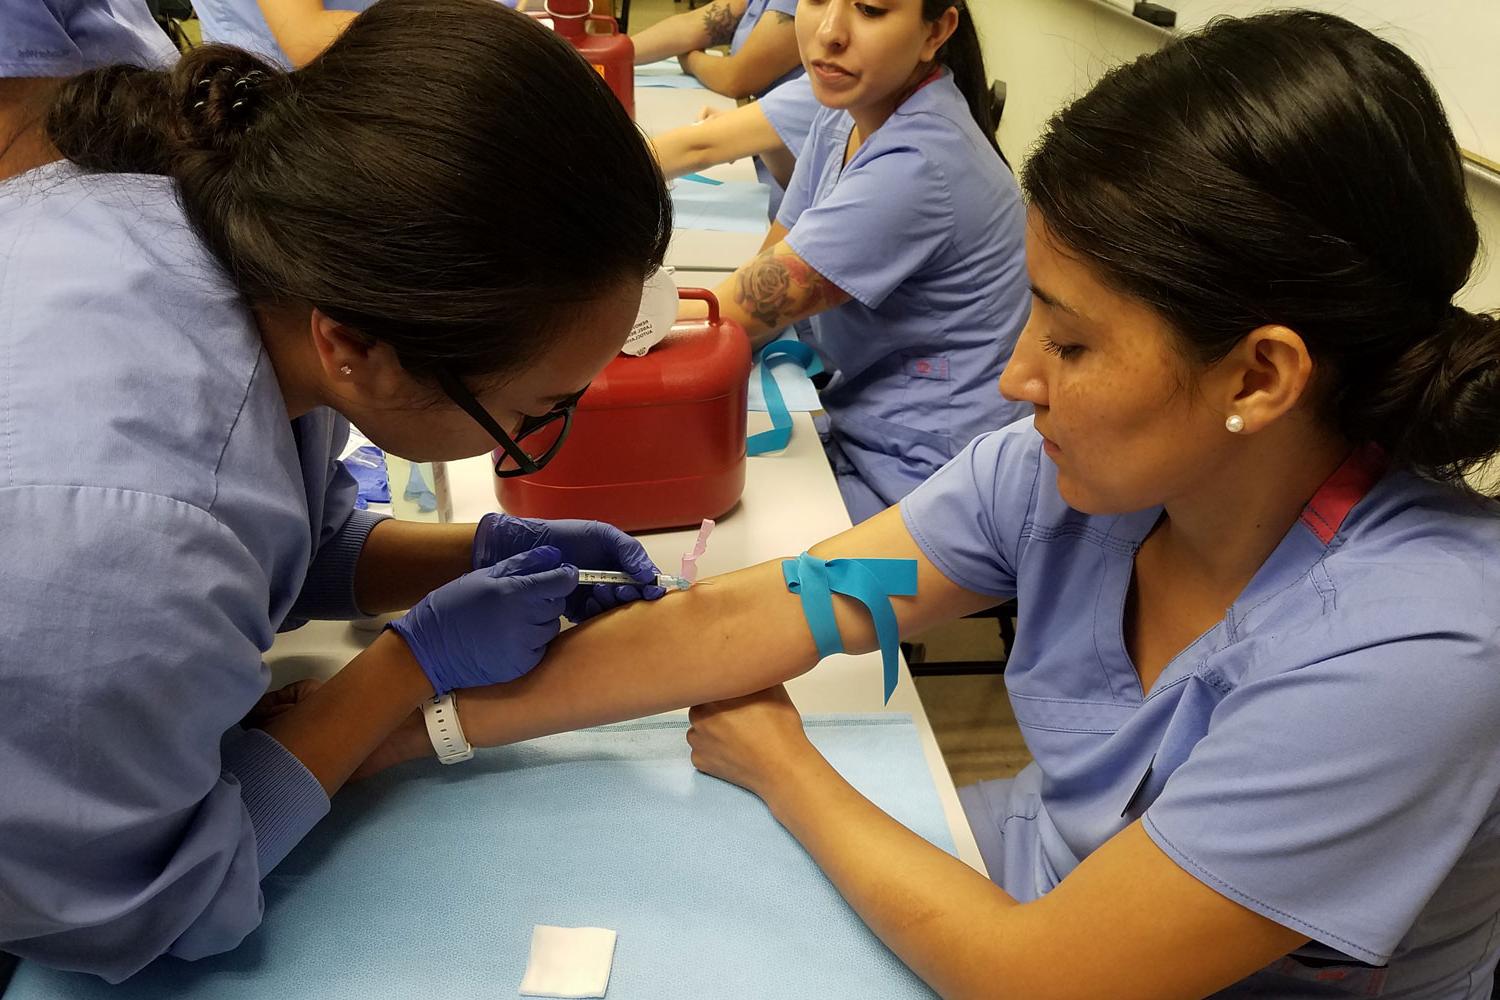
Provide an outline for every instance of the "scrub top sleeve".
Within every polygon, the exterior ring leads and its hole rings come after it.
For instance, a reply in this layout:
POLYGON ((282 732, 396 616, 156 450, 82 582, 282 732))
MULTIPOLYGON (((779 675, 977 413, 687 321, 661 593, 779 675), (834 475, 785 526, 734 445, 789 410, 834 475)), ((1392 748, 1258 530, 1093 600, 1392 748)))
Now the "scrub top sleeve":
POLYGON ((1471 600, 1423 600, 1415 596, 1398 607, 1386 600, 1363 607, 1340 603, 1337 626, 1321 623, 1316 634, 1279 635, 1263 655, 1295 663, 1312 648, 1330 651, 1315 661, 1241 684, 1214 710, 1208 730, 1144 814, 1145 831, 1180 867, 1226 897, 1359 961, 1383 966, 1494 809, 1500 780, 1500 671, 1496 671, 1497 636, 1464 623, 1492 623, 1471 600), (1395 622, 1423 622, 1402 636, 1395 622))
POLYGON ((809 79, 804 75, 773 88, 758 101, 760 109, 787 149, 795 157, 801 157, 814 121, 822 107, 813 94, 809 79))
POLYGON ((99 0, 89 3, 60 3, 55 0, 0 0, 0 24, 5 25, 0 37, 0 77, 64 77, 116 62, 147 66, 166 66, 178 55, 163 31, 156 25, 144 0, 99 0))
POLYGON ((769 0, 766 7, 766 13, 773 11, 788 15, 795 15, 797 8, 798 0, 769 0))
POLYGON ((0 491, 0 521, 27 526, 9 539, 0 579, 8 598, 0 612, 0 697, 9 717, 0 755, 7 793, 0 824, 0 950, 119 982, 164 953, 190 958, 231 950, 260 923, 263 904, 259 879, 328 809, 328 800, 309 773, 264 734, 224 739, 264 690, 269 676, 260 657, 273 638, 266 597, 271 587, 260 565, 231 532, 201 508, 164 497, 118 489, 32 486, 0 491), (74 567, 76 586, 61 586, 57 565, 74 567))
POLYGON ((897 147, 873 153, 866 161, 856 157, 827 196, 800 212, 785 241, 805 263, 865 306, 877 310, 889 295, 925 266, 952 238, 955 222, 947 180, 942 169, 913 147, 897 147))
POLYGON ((355 572, 357 561, 371 531, 386 516, 353 507, 359 486, 340 461, 331 462, 320 542, 299 595, 288 616, 292 621, 353 619, 364 616, 355 599, 355 572))
POLYGON ((1040 487, 1041 441, 1029 418, 979 437, 900 502, 904 524, 930 561, 954 583, 976 593, 1008 598, 1016 595, 1018 566, 1040 487))

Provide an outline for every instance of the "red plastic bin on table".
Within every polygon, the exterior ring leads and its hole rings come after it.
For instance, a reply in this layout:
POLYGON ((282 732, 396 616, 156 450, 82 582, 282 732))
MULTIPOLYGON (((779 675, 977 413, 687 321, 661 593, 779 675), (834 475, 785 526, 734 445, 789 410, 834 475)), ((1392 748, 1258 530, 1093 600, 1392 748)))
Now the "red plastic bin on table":
POLYGON ((621 32, 615 18, 609 15, 595 13, 595 0, 545 0, 543 11, 530 11, 536 19, 550 21, 555 32, 569 41, 600 75, 624 107, 630 117, 634 120, 634 46, 629 36, 621 32), (601 31, 588 31, 590 25, 605 29, 601 31))
POLYGON ((522 517, 598 519, 630 532, 697 525, 702 519, 720 517, 739 501, 745 482, 748 379, 752 364, 748 337, 738 324, 721 318, 716 298, 707 289, 679 289, 680 298, 707 301, 711 315, 706 323, 679 325, 644 357, 617 356, 592 383, 579 402, 569 435, 555 457, 536 475, 496 479, 496 497, 505 511, 522 517))

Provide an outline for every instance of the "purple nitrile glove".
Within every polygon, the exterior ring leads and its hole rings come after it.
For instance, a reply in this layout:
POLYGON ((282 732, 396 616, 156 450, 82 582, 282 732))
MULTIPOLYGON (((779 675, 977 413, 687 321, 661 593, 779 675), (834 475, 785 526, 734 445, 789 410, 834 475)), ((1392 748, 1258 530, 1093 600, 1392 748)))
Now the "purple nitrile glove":
POLYGON ((599 521, 575 519, 547 520, 520 518, 501 513, 489 513, 482 518, 476 531, 473 549, 473 564, 477 569, 545 544, 559 549, 565 562, 581 569, 623 571, 640 585, 605 585, 581 586, 567 600, 564 613, 571 621, 581 622, 619 605, 641 599, 657 600, 666 592, 653 582, 660 571, 636 540, 613 526, 599 521))
POLYGON ((549 642, 558 634, 566 598, 577 590, 577 569, 563 563, 559 549, 544 545, 467 574, 431 592, 399 620, 387 625, 404 639, 437 693, 510 681, 525 675, 540 662, 549 642))

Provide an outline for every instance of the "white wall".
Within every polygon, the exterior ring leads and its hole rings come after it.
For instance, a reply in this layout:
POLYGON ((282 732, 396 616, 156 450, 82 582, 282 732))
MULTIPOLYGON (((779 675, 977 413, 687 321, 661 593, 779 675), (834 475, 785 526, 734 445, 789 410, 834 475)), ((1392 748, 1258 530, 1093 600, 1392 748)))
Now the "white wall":
POLYGON ((987 67, 991 77, 1007 81, 1007 104, 1000 131, 1001 146, 1017 167, 1041 132, 1048 118, 1072 99, 1085 91, 1108 69, 1159 47, 1166 34, 1097 0, 969 0, 968 9, 973 13, 985 44, 987 67))
MULTIPOLYGON (((985 44, 987 65, 991 77, 1007 81, 1007 105, 999 134, 1002 147, 1018 169, 1051 115, 1084 91, 1109 68, 1155 50, 1170 37, 1168 33, 1146 24, 1105 0, 969 0, 985 44)), ((1471 194, 1487 253, 1461 299, 1463 304, 1474 310, 1500 308, 1500 177, 1477 169, 1469 170, 1471 194)))
MULTIPOLYGON (((1084 91, 1108 69, 1159 48, 1171 36, 1103 0, 969 0, 969 10, 973 12, 985 43, 987 67, 991 77, 1007 81, 1007 104, 999 135, 1002 148, 1018 169, 1051 115, 1084 91)), ((1472 310, 1500 309, 1500 176, 1473 167, 1468 171, 1470 196, 1480 225, 1483 246, 1474 277, 1459 297, 1460 303, 1472 310)), ((1493 494, 1500 485, 1500 460, 1500 456, 1472 479, 1493 494)))

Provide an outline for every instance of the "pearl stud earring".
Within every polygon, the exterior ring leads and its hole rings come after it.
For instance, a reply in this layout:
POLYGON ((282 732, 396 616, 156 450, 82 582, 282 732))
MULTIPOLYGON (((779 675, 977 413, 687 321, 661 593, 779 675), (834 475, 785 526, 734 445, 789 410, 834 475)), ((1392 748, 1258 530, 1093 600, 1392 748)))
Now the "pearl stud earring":
POLYGON ((1243 431, 1245 424, 1243 417, 1237 414, 1232 414, 1226 419, 1225 424, 1226 429, 1231 433, 1237 434, 1243 431))

